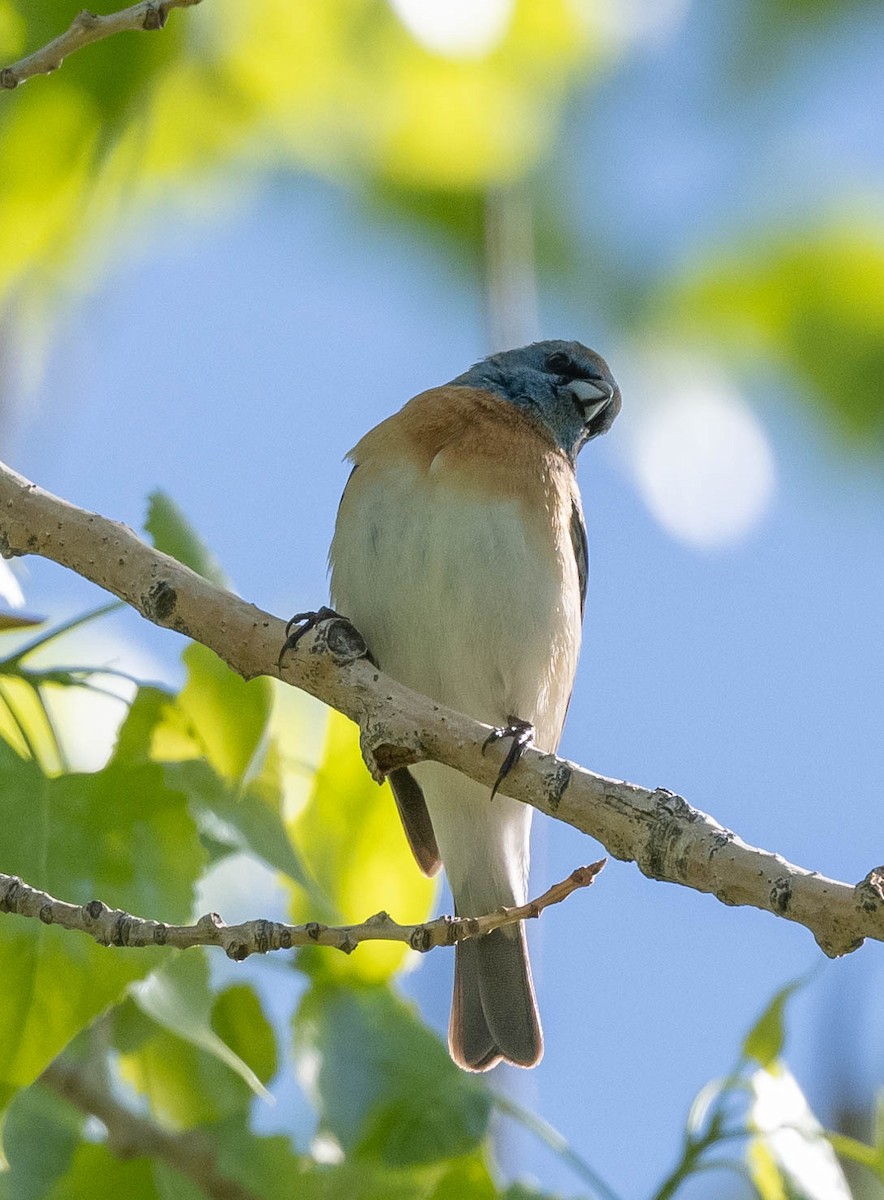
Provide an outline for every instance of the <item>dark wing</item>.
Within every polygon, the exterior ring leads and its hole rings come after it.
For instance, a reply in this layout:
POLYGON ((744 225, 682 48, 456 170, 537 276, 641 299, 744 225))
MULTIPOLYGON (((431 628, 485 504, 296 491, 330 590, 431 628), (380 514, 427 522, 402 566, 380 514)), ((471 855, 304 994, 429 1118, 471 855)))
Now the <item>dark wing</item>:
MULTIPOLYGON (((578 573, 581 609, 581 617, 584 612, 588 580, 588 547, 586 531, 579 503, 575 500, 572 504, 570 527, 572 546, 578 573)), ((567 710, 570 705, 570 695, 565 713, 567 717, 567 710)))
POLYGON ((432 825, 422 790, 407 767, 390 771, 388 776, 410 847, 419 866, 425 875, 434 876, 442 864, 432 825))
POLYGON ((337 514, 338 516, 340 513, 340 508, 347 490, 357 470, 359 465, 358 463, 354 463, 348 476, 347 481, 342 492, 338 507, 337 514))
POLYGON ((584 610, 588 579, 588 548, 586 531, 581 511, 576 500, 572 505, 570 525, 571 540, 578 573, 581 603, 581 616, 584 610))

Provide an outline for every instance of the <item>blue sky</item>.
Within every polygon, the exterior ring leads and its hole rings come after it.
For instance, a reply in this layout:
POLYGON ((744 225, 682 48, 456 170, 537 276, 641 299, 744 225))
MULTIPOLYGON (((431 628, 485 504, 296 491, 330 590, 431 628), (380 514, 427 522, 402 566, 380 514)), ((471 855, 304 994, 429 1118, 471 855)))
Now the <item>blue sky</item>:
MULTIPOLYGON (((347 469, 341 458, 362 433, 416 392, 457 374, 485 351, 481 294, 473 281, 410 229, 369 218, 354 198, 313 180, 277 178, 219 217, 158 212, 122 241, 109 270, 63 319, 44 379, 20 412, 8 455, 12 465, 53 492, 139 527, 150 490, 168 490, 215 550, 243 596, 283 616, 326 600, 325 556, 347 469)), ((583 655, 562 752, 602 773, 675 790, 744 837, 806 867, 854 882, 884 859, 879 800, 884 768, 884 482, 879 461, 842 447, 783 386, 758 379, 741 396, 774 456, 776 486, 760 522, 739 542, 702 550, 666 532, 642 498, 630 466, 630 410, 645 412, 649 397, 624 390, 624 421, 582 455, 579 472, 590 536, 591 576, 583 655)), ((547 1048, 542 1066, 503 1081, 516 1097, 548 1119, 626 1196, 644 1195, 672 1163, 689 1101, 702 1084, 731 1065, 744 1032, 775 988, 816 966, 814 982, 792 1005, 788 1058, 824 1121, 845 1078, 868 1100, 884 1066, 884 1020, 871 1001, 884 988, 884 956, 874 944, 838 964, 824 961, 806 930, 749 909, 727 909, 709 897, 646 880, 630 865, 611 862, 595 887, 548 914, 531 930, 547 1048)), ((881 148, 866 140, 883 85, 872 74, 866 27, 846 21, 828 51, 854 71, 815 71, 823 47, 810 43, 768 99, 777 102, 757 139, 747 115, 707 110, 721 45, 707 39, 709 15, 695 5, 679 35, 645 48, 572 115, 576 149, 566 185, 586 231, 600 228, 626 270, 655 269, 680 256, 692 238, 824 197, 824 174, 837 168, 857 195, 882 181, 881 148)), ((655 347, 637 352, 604 317, 604 295, 566 295, 543 285, 539 334, 582 339, 606 354, 616 375, 642 380, 655 347)), ((539 891, 600 851, 574 830, 538 818, 534 844, 534 888, 539 891)), ((24 585, 30 607, 60 615, 96 602, 93 589, 51 565, 29 561, 24 585)), ((450 960, 434 953, 405 984, 438 1029, 447 1024, 450 960)), ((565 1191, 579 1191, 566 1167, 522 1136, 504 1140, 510 1165, 565 1191)), ((118 624, 163 671, 174 673, 179 640, 128 616, 118 624)), ((685 1195, 728 1195, 720 1184, 685 1195)), ((734 6, 713 6, 735 26, 734 6)))

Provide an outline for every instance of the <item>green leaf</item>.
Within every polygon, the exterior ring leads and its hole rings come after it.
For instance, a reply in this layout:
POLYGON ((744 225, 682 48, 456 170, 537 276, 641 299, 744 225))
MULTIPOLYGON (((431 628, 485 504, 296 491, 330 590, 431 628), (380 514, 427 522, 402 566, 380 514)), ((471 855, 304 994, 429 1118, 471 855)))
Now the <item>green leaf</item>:
POLYGON ((3 1148, 10 1165, 10 1200, 44 1200, 54 1182, 67 1172, 80 1138, 84 1117, 48 1088, 37 1084, 20 1092, 10 1107, 3 1130, 3 1148))
MULTIPOLYGON (((313 1194, 304 1181, 309 1179, 310 1160, 302 1159, 295 1151, 289 1138, 280 1135, 260 1137, 252 1133, 243 1121, 231 1118, 218 1125, 211 1131, 217 1150, 217 1163, 219 1172, 235 1181, 259 1200, 310 1200, 313 1194)), ((330 1197, 339 1195, 331 1192, 330 1197)))
POLYGON ((149 495, 148 513, 145 523, 145 530, 149 533, 156 548, 174 558, 219 587, 228 588, 229 582, 218 559, 187 520, 175 501, 160 490, 149 495))
POLYGON ((168 920, 183 919, 190 914, 194 885, 204 861, 183 790, 166 785, 161 767, 151 764, 131 766, 113 761, 99 772, 48 779, 33 762, 23 760, 3 746, 0 750, 0 817, 4 833, 4 867, 63 899, 83 902, 98 897, 115 906, 168 920))
POLYGON ((296 1154, 288 1137, 257 1137, 238 1119, 232 1118, 205 1131, 216 1144, 218 1170, 260 1200, 491 1200, 497 1194, 493 1187, 488 1191, 489 1172, 478 1156, 430 1165, 395 1169, 362 1159, 333 1165, 320 1164, 296 1154))
MULTIPOLYGON (((44 262, 69 240, 76 206, 83 204, 90 168, 93 164, 97 137, 96 114, 88 96, 69 78, 54 89, 34 89, 29 95, 26 88, 13 105, 5 106, 0 118, 5 171, 0 179, 0 296, 5 299, 31 268, 44 262)), ((57 5, 46 5, 56 19, 61 16, 57 5)), ((42 44, 32 28, 29 32, 35 46, 42 44)), ((50 38, 61 31, 58 25, 50 38)))
POLYGON ((731 251, 716 251, 714 261, 694 265, 675 293, 667 289, 660 297, 658 310, 666 323, 676 320, 681 333, 694 341, 712 339, 754 367, 759 354, 787 367, 807 397, 848 439, 868 449, 884 452, 884 408, 878 403, 879 383, 884 374, 884 240, 878 230, 846 221, 774 240, 760 239, 731 251), (837 347, 837 353, 820 353, 820 347, 837 347))
POLYGON ((0 738, 20 756, 33 758, 47 773, 57 774, 62 768, 61 752, 55 730, 39 691, 25 679, 13 674, 0 675, 0 738))
POLYGON ((81 1144, 75 1153, 70 1171, 57 1181, 44 1200, 119 1200, 161 1200, 155 1182, 151 1160, 145 1157, 123 1160, 116 1157, 102 1144, 81 1144))
POLYGON ((154 686, 142 685, 138 690, 120 727, 111 761, 122 766, 142 765, 153 760, 151 750, 155 728, 166 719, 168 710, 174 708, 176 698, 170 691, 154 686))
POLYGON ((4 665, 10 663, 16 663, 25 659, 72 631, 121 609, 124 605, 119 601, 114 601, 80 614, 61 623, 17 648, 14 653, 2 661, 4 665))
MULTIPOLYGON (((499 1195, 485 1161, 479 1154, 453 1161, 429 1195, 428 1200, 494 1200, 499 1195)), ((538 1200, 542 1199, 538 1192, 538 1200)))
POLYGON ((385 1170, 364 1164, 353 1164, 345 1163, 338 1166, 317 1165, 306 1175, 301 1178, 301 1189, 298 1193, 298 1200, 385 1200, 424 1200, 437 1172, 427 1179, 426 1172, 396 1171, 385 1170))
POLYGON ((207 988, 207 977, 202 956, 189 951, 169 969, 160 971, 114 1012, 114 1044, 119 1053, 119 1067, 122 1077, 149 1102, 151 1110, 176 1127, 186 1129, 227 1120, 246 1121, 255 1090, 266 1096, 260 1081, 269 1081, 276 1069, 276 1050, 274 1034, 251 987, 239 984, 213 999, 207 988), (185 960, 194 957, 196 968, 185 960))
POLYGON ((229 785, 238 787, 259 771, 264 761, 268 725, 272 706, 270 679, 260 678, 247 682, 227 667, 217 655, 200 644, 192 643, 184 651, 182 659, 187 670, 185 685, 177 697, 156 688, 142 687, 120 732, 115 757, 122 761, 178 762, 204 758, 229 785))
POLYGON ((497 1194, 486 1165, 479 1154, 428 1165, 393 1168, 363 1159, 333 1165, 316 1163, 295 1153, 287 1137, 256 1137, 238 1120, 230 1119, 207 1131, 217 1146, 219 1171, 248 1190, 249 1194, 261 1200, 494 1200, 497 1194))
POLYGON ((16 614, 8 612, 0 612, 0 633, 11 632, 18 632, 24 629, 38 627, 45 624, 45 618, 29 616, 24 614, 16 614))
MULTIPOLYGON (((119 1054, 119 1074, 132 1089, 143 1097, 150 1109, 160 1121, 180 1131, 213 1124, 234 1113, 245 1120, 254 1095, 243 1081, 216 1058, 165 1029, 154 1025, 151 1033, 136 1050, 119 1054)), ((130 1032, 124 1023, 123 1033, 130 1032)))
POLYGON ((254 1095, 243 1081, 215 1058, 161 1026, 139 1008, 132 999, 128 998, 113 1011, 113 1044, 118 1052, 117 1066, 122 1079, 145 1100, 151 1112, 163 1123, 177 1129, 188 1129, 217 1122, 233 1113, 245 1116, 254 1095))
POLYGON ((289 1138, 282 1136, 258 1137, 241 1125, 232 1128, 230 1122, 218 1129, 219 1169, 242 1184, 257 1196, 269 1200, 308 1200, 313 1194, 308 1184, 310 1160, 302 1158, 296 1153, 289 1138))
MULTIPOLYGON (((190 735, 193 743, 190 753, 184 753, 179 745, 171 754, 161 743, 154 748, 154 757, 162 759, 204 755, 221 776, 231 783, 238 783, 247 775, 265 735, 271 708, 271 682, 264 677, 246 682, 203 645, 192 644, 183 652, 183 661, 187 671, 187 681, 177 700, 177 706, 183 720, 170 720, 170 730, 173 740, 190 735)), ((146 526, 157 548, 169 554, 219 586, 226 587, 228 583, 218 561, 169 497, 158 491, 151 496, 146 526)))
POLYGON ((159 959, 159 950, 142 950, 125 953, 100 947, 84 936, 57 928, 30 929, 38 923, 5 916, 0 923, 0 969, 8 995, 0 1009, 0 1044, 13 1049, 0 1057, 0 1112, 19 1088, 29 1085, 77 1033, 124 994, 126 986, 152 968, 159 959))
POLYGON ((68 775, 52 781, 50 792, 54 815, 49 836, 50 864, 58 867, 50 873, 50 887, 65 897, 100 898, 113 907, 166 921, 187 920, 192 912, 195 884, 206 861, 189 808, 185 791, 167 784, 162 767, 152 764, 129 768, 111 764, 103 771, 87 775, 68 775))
POLYGON ((347 988, 333 983, 315 982, 302 1001, 295 1020, 296 1056, 306 1083, 314 1094, 323 1129, 335 1138, 347 1154, 369 1158, 389 1166, 425 1164, 465 1154, 476 1148, 487 1130, 491 1099, 483 1084, 455 1068, 440 1040, 423 1025, 414 1009, 381 985, 347 988))
POLYGON ((142 1049, 157 1033, 158 1026, 134 1001, 130 996, 126 996, 113 1010, 110 1016, 110 1024, 114 1048, 124 1055, 132 1054, 142 1049))
POLYGON ((271 737, 264 748, 260 767, 253 762, 253 771, 244 786, 234 786, 222 779, 207 761, 196 757, 200 748, 192 734, 191 723, 178 706, 175 697, 159 688, 141 687, 119 732, 113 762, 137 764, 161 759, 163 755, 186 761, 167 761, 163 768, 168 786, 185 791, 201 820, 201 836, 212 861, 234 848, 254 854, 309 891, 315 888, 289 837, 282 813, 288 806, 287 789, 276 739, 271 737))
POLYGON ((746 1160, 750 1178, 761 1200, 790 1200, 786 1184, 775 1159, 766 1142, 760 1138, 753 1138, 749 1144, 747 1151, 746 1160))
POLYGON ((165 768, 168 779, 186 789, 195 807, 206 819, 206 828, 221 840, 227 840, 231 846, 252 853, 283 873, 292 881, 315 894, 315 888, 289 837, 283 817, 283 794, 272 778, 276 750, 271 742, 264 767, 243 789, 235 792, 202 761, 171 764, 165 768))
MULTIPOLYGON (((176 708, 187 724, 194 743, 194 752, 186 757, 204 756, 223 779, 234 785, 243 782, 255 764, 266 735, 272 701, 270 681, 262 677, 247 682, 235 673, 213 652, 200 644, 193 643, 183 652, 182 659, 187 669, 187 680, 177 699, 176 708)), ((167 755, 163 742, 163 726, 155 732, 154 757, 162 759, 186 756, 173 753, 167 755)), ((176 723, 173 734, 181 736, 182 726, 176 723)))
MULTIPOLYGON (((4 832, 4 869, 64 900, 81 904, 97 898, 129 912, 168 921, 187 919, 192 911, 194 887, 206 862, 184 793, 168 788, 159 765, 128 767, 115 763, 98 773, 47 779, 32 762, 22 760, 0 743, 0 825, 4 832)), ((10 915, 0 916, 0 975, 7 990, 0 1011, 0 1045, 15 1048, 0 1058, 0 1110, 14 1089, 29 1084, 74 1035, 123 994, 128 984, 153 970, 162 953, 159 949, 122 950, 100 947, 86 935, 10 915)))
POLYGON ((840 1158, 858 1163, 870 1169, 884 1182, 884 1161, 876 1148, 846 1135, 828 1131, 826 1135, 831 1145, 840 1158))
POLYGON ((804 985, 805 980, 801 979, 790 983, 778 991, 745 1037, 742 1048, 744 1056, 752 1059, 765 1069, 770 1068, 781 1055, 785 1037, 783 1016, 786 1004, 795 991, 804 985))
POLYGON ((212 1028, 226 1046, 253 1070, 258 1079, 264 1084, 268 1084, 276 1073, 278 1065, 276 1041, 272 1028, 264 1014, 260 1001, 253 988, 245 984, 229 986, 215 998, 211 1016, 212 1028))
POLYGON ((0 662, 0 737, 24 757, 33 757, 48 774, 59 774, 66 766, 64 751, 56 729, 56 720, 46 700, 52 695, 50 685, 62 687, 83 686, 84 673, 61 669, 36 670, 24 666, 25 660, 71 631, 123 607, 115 601, 62 623, 19 646, 0 662))
MULTIPOLYGON (((310 872, 329 902, 325 913, 317 913, 314 897, 295 892, 291 909, 295 923, 319 919, 329 924, 361 922, 378 910, 386 910, 402 923, 425 921, 430 911, 436 884, 420 873, 408 847, 388 785, 379 788, 369 775, 360 756, 357 727, 335 711, 330 714, 324 754, 309 802, 291 825, 291 835, 310 872)), ((378 942, 361 945, 353 956, 332 958, 323 950, 321 959, 311 950, 310 968, 337 977, 375 982, 389 978, 401 965, 409 951, 404 944, 378 942)))
POLYGON ((869 1145, 842 1134, 831 1132, 826 1134, 836 1153, 841 1157, 860 1163, 873 1172, 880 1181, 884 1184, 884 1091, 877 1098, 873 1129, 873 1145, 869 1145))
MULTIPOLYGON (((389 5, 338 0, 295 8, 272 0, 254 0, 220 29, 197 8, 172 14, 161 36, 136 34, 114 37, 68 57, 61 72, 17 90, 0 111, 4 172, 0 184, 0 301, 28 281, 31 303, 56 293, 64 276, 89 277, 80 249, 87 244, 93 259, 111 255, 114 224, 130 201, 159 193, 173 197, 193 182, 282 167, 313 170, 324 179, 386 181, 456 203, 461 192, 475 195, 535 172, 557 135, 570 90, 587 86, 619 49, 616 41, 589 9, 579 12, 566 0, 521 0, 492 32, 487 45, 441 53, 419 19, 409 29, 389 5), (248 153, 255 138, 262 153, 248 153)), ((70 21, 71 10, 55 2, 0 6, 0 33, 8 58, 56 38, 70 21)), ((154 497, 154 505, 165 512, 165 497, 154 497)), ((433 213, 444 224, 446 204, 433 213)))
POLYGON ((159 1200, 206 1200, 206 1192, 199 1186, 170 1167, 160 1160, 154 1158, 153 1165, 153 1177, 159 1200))
POLYGON ((584 83, 598 62, 606 39, 587 14, 578 15, 564 0, 523 0, 490 40, 486 53, 453 55, 435 52, 430 35, 423 44, 419 21, 410 31, 386 5, 371 3, 354 7, 336 0, 316 9, 291 9, 267 3, 251 4, 235 27, 238 35, 226 64, 228 85, 242 92, 247 88, 250 100, 272 128, 285 130, 284 154, 295 164, 367 178, 388 178, 416 189, 456 194, 511 180, 527 173, 549 145, 565 101, 568 82, 584 83))
MULTIPOLYGON (((267 1099, 269 1095, 255 1071, 227 1044, 213 1027, 212 1018, 213 997, 209 985, 208 966, 204 952, 192 949, 165 964, 131 991, 132 998, 138 1007, 155 1022, 186 1042, 216 1058, 236 1074, 257 1094, 267 1099)), ((273 1035, 256 1000, 251 1015, 258 1022, 259 1056, 260 1065, 266 1065, 267 1046, 273 1035)))

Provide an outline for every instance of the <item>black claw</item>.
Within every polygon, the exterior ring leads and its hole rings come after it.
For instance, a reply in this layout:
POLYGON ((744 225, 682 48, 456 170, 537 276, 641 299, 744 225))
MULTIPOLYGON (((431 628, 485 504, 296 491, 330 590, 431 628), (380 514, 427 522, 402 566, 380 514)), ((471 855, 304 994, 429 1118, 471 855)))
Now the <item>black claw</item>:
POLYGON ((483 755, 489 745, 503 738, 508 738, 512 739, 510 748, 501 767, 491 793, 491 799, 493 800, 500 786, 513 767, 519 762, 525 749, 534 741, 535 729, 531 723, 511 716, 506 726, 493 729, 483 744, 482 749, 483 755))
POLYGON ((318 611, 308 611, 296 614, 286 623, 286 639, 280 651, 278 658, 278 669, 282 669, 282 661, 287 652, 296 648, 299 642, 304 635, 323 621, 334 619, 346 619, 332 609, 323 605, 318 611))

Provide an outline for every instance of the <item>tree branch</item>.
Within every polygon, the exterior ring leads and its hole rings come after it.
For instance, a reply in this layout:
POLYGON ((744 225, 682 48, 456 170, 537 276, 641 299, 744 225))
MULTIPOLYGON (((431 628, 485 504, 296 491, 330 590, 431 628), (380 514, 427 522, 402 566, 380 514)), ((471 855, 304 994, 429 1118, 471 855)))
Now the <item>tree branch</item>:
POLYGON ((106 15, 96 15, 84 9, 77 14, 66 31, 41 48, 0 71, 0 89, 13 89, 33 76, 48 74, 60 67, 67 56, 90 44, 124 31, 149 31, 163 29, 170 10, 199 4, 202 0, 142 0, 128 8, 106 15))
MULTIPOLYGON (((284 622, 209 583, 178 562, 144 544, 131 529, 58 499, 0 464, 0 550, 6 557, 34 553, 62 564, 118 596, 155 624, 173 629, 209 647, 245 679, 261 674, 278 676, 344 713, 360 726, 363 753, 377 779, 395 767, 423 760, 442 762, 491 787, 499 770, 501 751, 481 752, 490 728, 407 689, 379 671, 364 656, 364 647, 344 621, 325 622, 307 634, 279 668, 278 658, 285 636, 284 622)), ((834 958, 858 948, 866 936, 884 942, 884 867, 874 868, 855 886, 805 870, 772 853, 751 846, 675 794, 599 776, 555 756, 529 749, 504 781, 501 791, 598 839, 615 858, 635 862, 645 875, 710 893, 728 905, 750 905, 807 926, 825 953, 834 958)))
POLYGON ((61 901, 13 876, 0 873, 0 910, 87 933, 101 945, 134 948, 163 945, 183 949, 199 946, 220 946, 234 961, 242 961, 250 955, 311 945, 329 946, 350 954, 362 941, 402 941, 418 952, 453 944, 526 919, 537 918, 544 909, 565 900, 575 890, 590 886, 606 862, 602 860, 574 870, 570 876, 524 906, 502 907, 487 915, 461 918, 444 916, 418 925, 400 925, 385 912, 380 912, 355 925, 331 927, 314 922, 298 926, 259 919, 228 926, 216 912, 204 915, 193 925, 172 925, 141 918, 94 900, 82 906, 61 901))
POLYGON ((48 1066, 40 1078, 43 1083, 83 1112, 97 1117, 107 1129, 107 1144, 112 1153, 122 1159, 147 1156, 161 1160, 195 1184, 198 1191, 215 1200, 258 1200, 253 1193, 218 1170, 215 1148, 205 1135, 196 1130, 177 1132, 164 1128, 151 1118, 134 1113, 117 1099, 85 1065, 80 1067, 58 1058, 48 1066))

